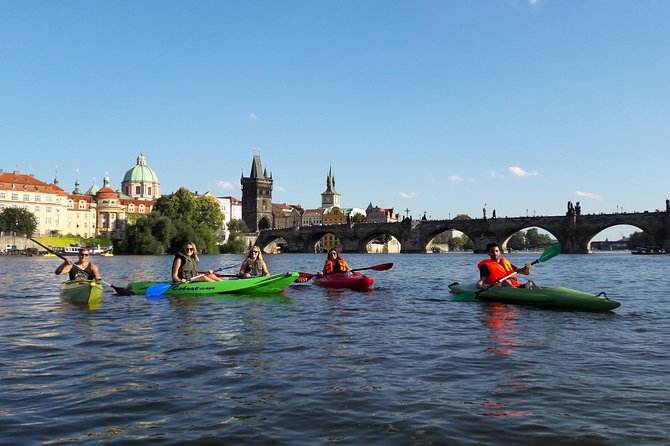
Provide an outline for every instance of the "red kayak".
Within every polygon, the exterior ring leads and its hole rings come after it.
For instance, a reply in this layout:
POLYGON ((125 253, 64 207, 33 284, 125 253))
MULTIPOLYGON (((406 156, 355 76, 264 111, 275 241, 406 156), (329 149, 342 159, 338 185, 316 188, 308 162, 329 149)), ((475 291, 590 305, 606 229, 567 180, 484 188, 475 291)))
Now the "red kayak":
POLYGON ((335 273, 314 277, 314 282, 321 287, 332 288, 345 288, 357 290, 364 290, 369 288, 373 284, 374 280, 373 278, 354 271, 352 274, 342 273, 335 273))

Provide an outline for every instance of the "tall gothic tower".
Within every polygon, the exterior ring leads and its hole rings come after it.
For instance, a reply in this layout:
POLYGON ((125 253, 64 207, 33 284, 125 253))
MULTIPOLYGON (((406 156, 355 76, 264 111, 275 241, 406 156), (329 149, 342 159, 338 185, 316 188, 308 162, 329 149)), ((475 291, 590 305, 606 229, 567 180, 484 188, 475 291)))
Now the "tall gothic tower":
POLYGON ((321 208, 328 208, 336 206, 340 208, 340 199, 341 195, 335 191, 335 179, 332 173, 332 167, 331 167, 328 174, 326 184, 326 191, 321 194, 322 198, 321 208))
POLYGON ((242 176, 241 180, 242 188, 242 217, 250 231, 255 232, 264 229, 272 228, 273 217, 272 210, 272 190, 273 180, 271 175, 268 176, 267 171, 263 170, 261 162, 260 155, 254 155, 252 163, 251 172, 249 177, 242 176))

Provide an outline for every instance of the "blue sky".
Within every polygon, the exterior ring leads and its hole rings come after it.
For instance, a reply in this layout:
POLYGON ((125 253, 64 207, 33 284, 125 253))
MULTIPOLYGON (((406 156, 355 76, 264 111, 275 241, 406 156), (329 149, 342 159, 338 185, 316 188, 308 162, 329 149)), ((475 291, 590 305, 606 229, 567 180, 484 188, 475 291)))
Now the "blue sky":
MULTIPOLYGON (((480 218, 483 206, 501 216, 564 214, 568 200, 581 203, 583 213, 661 210, 670 194, 667 154, 670 137, 670 2, 662 0, 626 0, 300 1, 17 1, 0 0, 0 168, 35 174, 41 180, 52 180, 57 168, 61 186, 71 192, 78 171, 84 189, 108 174, 115 189, 141 152, 158 175, 164 194, 186 185, 190 190, 241 197, 239 177, 249 174, 253 154, 259 149, 264 165, 274 178, 273 201, 318 208, 331 165, 344 207, 366 207, 369 202, 417 217, 448 218, 463 213, 480 218)), ((617 237, 629 228, 615 227, 607 235, 617 237)))

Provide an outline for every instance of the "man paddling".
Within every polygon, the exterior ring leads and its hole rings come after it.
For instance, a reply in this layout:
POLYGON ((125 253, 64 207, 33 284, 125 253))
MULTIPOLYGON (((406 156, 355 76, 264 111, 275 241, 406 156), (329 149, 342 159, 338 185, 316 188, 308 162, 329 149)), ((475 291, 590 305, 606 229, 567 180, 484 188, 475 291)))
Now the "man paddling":
POLYGON ((89 261, 90 255, 88 248, 80 248, 78 254, 79 260, 75 263, 67 257, 62 264, 56 269, 55 274, 58 275, 69 273, 70 280, 75 280, 79 279, 88 280, 95 280, 100 281, 101 279, 97 266, 89 261))
POLYGON ((521 274, 528 275, 532 266, 530 263, 526 263, 523 268, 519 268, 510 263, 507 259, 501 257, 501 251, 500 247, 497 243, 493 242, 487 245, 487 249, 490 259, 485 259, 478 263, 478 267, 480 274, 480 279, 477 283, 477 288, 482 289, 486 289, 499 283, 503 286, 511 286, 519 288, 530 288, 537 287, 531 280, 524 284, 520 284, 515 278, 516 274, 521 274))

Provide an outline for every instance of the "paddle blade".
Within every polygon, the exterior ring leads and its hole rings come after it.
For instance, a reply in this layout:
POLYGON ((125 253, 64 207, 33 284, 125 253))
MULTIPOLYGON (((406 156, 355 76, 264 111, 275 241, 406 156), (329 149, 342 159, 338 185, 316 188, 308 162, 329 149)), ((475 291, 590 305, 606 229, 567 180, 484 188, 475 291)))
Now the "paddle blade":
POLYGON ((391 269, 393 267, 393 263, 386 263, 384 264, 376 265, 369 268, 375 271, 383 271, 391 269))
POLYGON ((110 287, 113 288, 117 295, 124 296, 131 296, 135 294, 134 292, 133 292, 129 289, 124 287, 116 286, 110 284, 110 287))
POLYGON ((556 256, 561 253, 561 246, 560 244, 556 244, 546 249, 542 254, 538 260, 540 261, 538 262, 544 262, 556 256))
POLYGON ((302 283, 307 282, 312 279, 315 275, 316 274, 305 273, 301 273, 300 276, 298 276, 294 282, 298 283, 302 283))
POLYGON ((168 289, 170 288, 172 284, 168 283, 159 283, 151 286, 146 289, 146 294, 148 298, 152 298, 159 297, 168 289))

